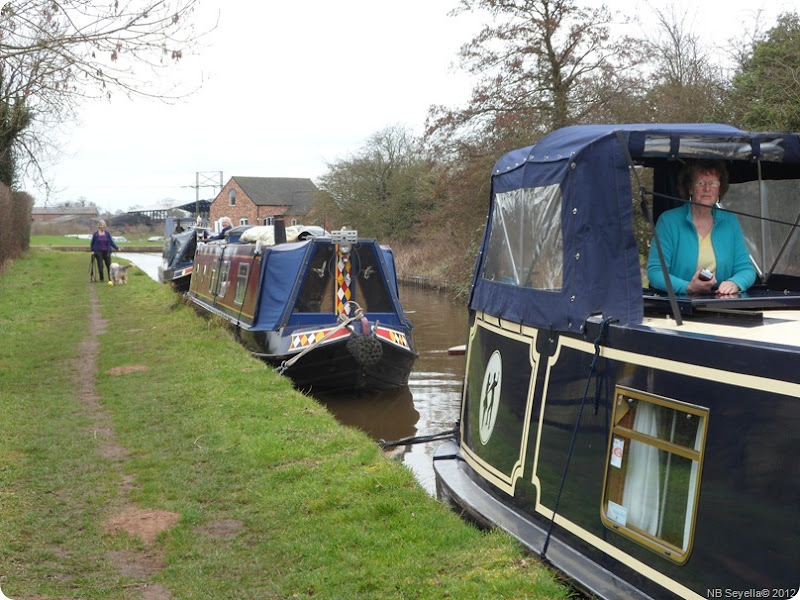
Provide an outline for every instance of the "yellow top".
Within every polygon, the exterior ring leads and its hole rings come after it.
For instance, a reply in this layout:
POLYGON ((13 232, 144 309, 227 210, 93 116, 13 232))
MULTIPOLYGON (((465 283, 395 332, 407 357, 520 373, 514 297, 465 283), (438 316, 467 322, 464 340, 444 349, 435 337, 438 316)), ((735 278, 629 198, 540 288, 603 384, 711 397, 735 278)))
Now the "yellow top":
POLYGON ((712 272, 716 272, 716 258, 713 246, 711 243, 711 235, 710 234, 703 237, 698 234, 698 240, 699 248, 697 269, 707 269, 712 272))

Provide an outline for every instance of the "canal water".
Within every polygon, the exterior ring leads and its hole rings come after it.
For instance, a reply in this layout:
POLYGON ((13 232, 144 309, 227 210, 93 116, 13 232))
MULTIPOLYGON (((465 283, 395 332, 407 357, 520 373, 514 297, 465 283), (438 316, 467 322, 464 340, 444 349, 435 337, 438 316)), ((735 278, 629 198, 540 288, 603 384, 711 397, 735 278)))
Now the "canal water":
MULTIPOLYGON (((314 395, 341 423, 361 429, 377 441, 383 440, 388 442, 414 436, 429 436, 453 429, 459 416, 460 397, 465 365, 465 355, 449 355, 448 348, 467 343, 467 314, 465 301, 454 302, 446 294, 406 285, 400 287, 400 300, 414 327, 413 334, 419 355, 406 388, 378 394, 346 395, 314 395)), ((431 494, 436 493, 433 469, 433 454, 440 441, 400 445, 392 453, 413 471, 420 484, 431 494)), ((157 269, 162 260, 159 253, 116 253, 116 255, 135 264, 157 282, 157 269)))

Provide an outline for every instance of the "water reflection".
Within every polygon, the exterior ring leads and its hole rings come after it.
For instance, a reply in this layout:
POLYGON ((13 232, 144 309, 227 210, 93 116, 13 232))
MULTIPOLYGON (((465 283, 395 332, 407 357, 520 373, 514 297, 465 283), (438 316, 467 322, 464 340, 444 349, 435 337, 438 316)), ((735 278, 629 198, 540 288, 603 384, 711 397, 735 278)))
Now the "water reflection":
POLYGON ((373 439, 390 441, 416 435, 417 430, 416 425, 420 416, 414 405, 411 391, 407 386, 399 389, 376 394, 365 394, 355 395, 343 393, 331 394, 318 393, 314 396, 331 411, 342 424, 359 428, 369 434, 373 439))
MULTIPOLYGON (((411 374, 408 387, 390 392, 367 396, 316 396, 342 423, 358 427, 375 439, 390 441, 414 435, 425 436, 436 434, 454 428, 459 416, 460 400, 465 361, 464 355, 448 355, 448 348, 466 343, 467 329, 467 312, 464 302, 454 302, 446 295, 409 286, 401 286, 400 298, 414 326, 413 333, 419 355, 411 374)), ((434 494, 433 454, 440 441, 406 446, 402 459, 429 493, 434 494)))

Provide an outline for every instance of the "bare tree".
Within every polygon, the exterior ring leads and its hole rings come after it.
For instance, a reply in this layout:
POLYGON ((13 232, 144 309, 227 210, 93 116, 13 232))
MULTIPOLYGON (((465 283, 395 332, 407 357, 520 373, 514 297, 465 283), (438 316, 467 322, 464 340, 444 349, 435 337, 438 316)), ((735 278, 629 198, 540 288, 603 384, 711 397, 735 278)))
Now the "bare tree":
POLYGON ((725 85, 721 66, 714 63, 698 37, 690 32, 686 13, 680 14, 673 8, 655 11, 659 29, 646 42, 652 62, 653 74, 644 104, 647 109, 644 119, 668 122, 692 122, 710 120, 722 100, 725 85))
POLYGON ((355 156, 328 165, 328 172, 320 178, 320 186, 327 194, 316 207, 315 215, 336 214, 336 218, 370 235, 398 240, 412 239, 415 234, 414 227, 430 208, 433 182, 432 166, 421 154, 418 140, 407 130, 398 126, 391 126, 373 134, 355 156))
POLYGON ((13 161, 19 154, 30 159, 35 168, 45 140, 41 135, 43 131, 72 117, 79 102, 88 98, 110 97, 114 90, 127 94, 157 98, 175 97, 181 94, 160 84, 159 72, 173 65, 193 48, 202 34, 197 31, 192 19, 199 0, 12 0, 5 3, 0 11, 0 161, 13 161))
POLYGON ((530 141, 543 132, 571 124, 596 120, 604 104, 614 101, 619 94, 628 95, 638 84, 634 68, 643 58, 632 39, 611 36, 610 27, 616 17, 604 7, 589 9, 580 7, 572 0, 462 0, 454 15, 469 11, 485 12, 492 20, 460 51, 461 65, 479 78, 467 107, 463 109, 431 108, 428 121, 429 132, 468 131, 503 130, 507 133, 518 130, 530 141))

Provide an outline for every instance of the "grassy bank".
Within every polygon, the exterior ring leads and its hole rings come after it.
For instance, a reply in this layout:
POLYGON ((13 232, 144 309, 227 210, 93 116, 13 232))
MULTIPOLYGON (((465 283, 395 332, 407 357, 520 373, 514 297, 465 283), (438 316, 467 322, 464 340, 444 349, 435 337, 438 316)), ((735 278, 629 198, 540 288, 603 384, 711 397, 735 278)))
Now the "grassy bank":
MULTIPOLYGON (((64 247, 69 246, 90 248, 90 240, 73 237, 69 237, 65 235, 32 235, 30 241, 30 247, 64 247)), ((137 236, 128 237, 128 242, 118 242, 118 245, 130 246, 131 245, 152 247, 154 252, 158 252, 165 246, 163 241, 150 241, 139 235, 137 236)))
POLYGON ((84 255, 37 249, 0 275, 0 413, 4 432, 0 441, 0 587, 8 597, 21 600, 66 599, 256 599, 311 598, 428 599, 568 598, 570 592, 504 534, 477 531, 426 494, 406 467, 386 459, 372 441, 358 430, 342 427, 317 402, 294 391, 286 380, 247 353, 220 324, 200 318, 171 291, 135 270, 128 286, 89 285, 84 255))

